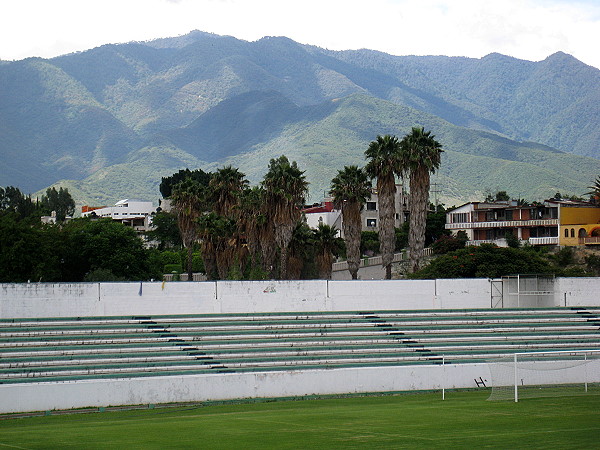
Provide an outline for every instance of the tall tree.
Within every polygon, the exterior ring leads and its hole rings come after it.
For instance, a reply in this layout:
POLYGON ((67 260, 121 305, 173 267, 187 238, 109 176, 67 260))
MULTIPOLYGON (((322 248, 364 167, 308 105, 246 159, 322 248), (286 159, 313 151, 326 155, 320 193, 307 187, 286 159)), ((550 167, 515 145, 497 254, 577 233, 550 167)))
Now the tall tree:
POLYGON ((60 187, 58 192, 55 187, 47 189, 45 194, 41 197, 41 205, 47 214, 56 213, 56 220, 59 222, 63 222, 67 216, 72 216, 75 210, 75 203, 68 191, 68 189, 60 187))
POLYGON ((287 279, 287 262, 288 248, 295 226, 301 216, 300 208, 303 204, 308 191, 308 184, 305 179, 304 172, 299 169, 295 161, 290 163, 287 157, 283 155, 278 158, 270 160, 268 172, 266 173, 262 182, 266 195, 266 204, 269 209, 269 216, 273 222, 276 242, 280 249, 280 279, 287 279))
POLYGON ((216 271, 219 279, 226 279, 233 261, 236 257, 236 249, 233 242, 236 229, 236 225, 235 221, 227 217, 218 215, 214 212, 202 215, 197 219, 198 233, 202 242, 202 251, 204 258, 206 272, 208 279, 212 279, 216 271))
POLYGON ((249 253, 250 259, 250 265, 258 264, 259 256, 261 250, 260 231, 266 220, 263 208, 264 198, 264 190, 258 186, 245 189, 240 196, 240 201, 238 218, 240 231, 245 238, 249 253))
POLYGON ((301 279, 303 273, 306 269, 306 264, 315 260, 314 253, 314 234, 312 229, 303 221, 299 221, 294 230, 292 238, 289 245, 288 270, 288 279, 301 279))
POLYGON ((384 136, 377 136, 376 140, 371 142, 365 154, 368 161, 364 169, 370 178, 377 178, 377 191, 379 202, 379 222, 378 226, 382 264, 386 271, 386 279, 391 279, 391 267, 395 246, 395 195, 396 191, 395 176, 401 176, 403 170, 400 152, 400 141, 394 136, 386 135, 384 136))
POLYGON ((39 209, 39 204, 31 199, 30 195, 24 195, 18 188, 11 186, 4 188, 0 187, 0 214, 6 212, 13 212, 17 214, 19 220, 20 220, 37 215, 41 215, 39 209))
POLYGON ((162 177, 159 187, 161 194, 165 199, 171 197, 174 186, 186 179, 192 179, 204 186, 208 184, 211 177, 211 173, 207 173, 199 169, 191 171, 187 168, 181 170, 170 176, 166 177, 162 177))
POLYGON ((213 210, 221 216, 232 217, 239 203, 239 199, 241 194, 247 187, 249 183, 244 174, 237 169, 230 166, 226 166, 213 173, 209 183, 211 194, 211 199, 213 203, 213 210))
POLYGON ((205 205, 206 197, 206 187, 191 178, 187 178, 174 186, 171 195, 172 207, 176 214, 177 218, 177 222, 183 244, 188 253, 187 270, 189 282, 193 277, 192 273, 193 251, 194 245, 198 238, 198 227, 197 220, 202 212, 206 209, 205 205))
POLYGON ((228 232, 223 234, 217 234, 215 238, 219 275, 222 280, 229 272, 232 264, 241 265, 245 249, 241 242, 241 212, 240 203, 242 194, 249 184, 244 173, 231 166, 226 166, 213 173, 209 183, 210 197, 213 211, 224 219, 219 225, 228 224, 227 228, 228 232))
POLYGON ((410 263, 410 271, 414 272, 420 268, 425 241, 426 221, 429 203, 430 175, 438 169, 441 163, 442 146, 429 131, 425 132, 423 127, 413 127, 410 133, 401 140, 401 165, 409 176, 410 195, 409 208, 410 214, 409 237, 410 263))
POLYGON ((332 179, 330 194, 333 198, 334 206, 336 209, 341 210, 342 216, 342 221, 343 237, 346 244, 346 251, 348 266, 352 279, 357 279, 360 262, 361 251, 360 249, 362 225, 361 220, 361 211, 367 199, 370 197, 372 184, 367 175, 363 170, 356 166, 345 166, 343 170, 339 170, 337 175, 332 179))
POLYGON ((333 257, 339 255, 340 251, 342 247, 341 242, 341 238, 337 237, 338 231, 335 227, 324 224, 319 224, 317 229, 313 231, 313 238, 316 251, 316 258, 319 271, 319 278, 324 279, 331 279, 332 269, 333 257))

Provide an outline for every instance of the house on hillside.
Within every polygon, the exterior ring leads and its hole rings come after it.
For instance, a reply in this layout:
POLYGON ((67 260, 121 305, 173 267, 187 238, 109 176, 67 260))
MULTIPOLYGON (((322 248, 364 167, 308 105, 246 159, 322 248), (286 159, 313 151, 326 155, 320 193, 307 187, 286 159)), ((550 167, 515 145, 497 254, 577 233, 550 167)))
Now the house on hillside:
MULTIPOLYGON (((342 220, 341 211, 334 209, 332 198, 326 198, 322 203, 306 207, 302 211, 306 219, 307 224, 312 228, 316 228, 321 223, 335 227, 340 230, 342 229, 342 220)), ((376 189, 372 189, 371 195, 361 212, 362 227, 362 231, 378 231, 379 219, 379 201, 376 189)), ((408 196, 401 184, 397 184, 396 188, 395 207, 396 205, 395 227, 400 228, 404 222, 408 220, 408 196)))
POLYGON ((118 201, 114 206, 108 207, 96 207, 82 206, 82 217, 110 218, 132 228, 139 233, 143 233, 149 231, 152 226, 152 216, 156 213, 156 209, 150 201, 146 201, 133 199, 126 199, 118 201))
POLYGON ((533 245, 554 245, 567 246, 600 245, 600 206, 587 202, 551 199, 543 202, 523 205, 515 201, 483 202, 470 202, 448 211, 446 215, 446 228, 454 234, 464 230, 468 238, 467 245, 479 245, 483 243, 493 243, 499 246, 507 246, 506 234, 511 233, 523 242, 533 245))

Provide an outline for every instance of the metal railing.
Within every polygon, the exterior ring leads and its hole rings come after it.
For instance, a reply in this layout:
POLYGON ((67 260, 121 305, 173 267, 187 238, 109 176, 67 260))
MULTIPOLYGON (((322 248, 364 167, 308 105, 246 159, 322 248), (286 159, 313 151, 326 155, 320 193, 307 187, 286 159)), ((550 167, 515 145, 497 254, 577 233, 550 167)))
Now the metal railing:
POLYGON ((591 244, 600 244, 600 236, 588 236, 590 237, 585 237, 579 238, 579 243, 582 244, 588 245, 591 244))
MULTIPOLYGON (((373 257, 361 259, 359 267, 367 267, 381 265, 382 263, 382 255, 373 257)), ((409 259, 409 251, 403 251, 405 252, 395 253, 392 262, 396 262, 405 261, 409 259)), ((333 271, 339 271, 348 270, 348 265, 347 261, 342 261, 333 263, 332 268, 333 271)), ((425 256, 432 256, 432 248, 425 248, 423 254, 425 256)))
MULTIPOLYGON (((538 238, 531 238, 524 240, 520 240, 521 245, 525 244, 536 245, 559 245, 559 237, 540 237, 538 238)), ((485 240, 471 240, 467 241, 466 246, 478 246, 484 244, 494 244, 500 247, 507 247, 508 245, 507 241, 504 238, 485 240)))
POLYGON ((535 220, 522 220, 500 221, 473 222, 459 223, 447 223, 445 226, 446 229, 462 229, 485 228, 508 228, 528 226, 548 226, 559 225, 558 219, 537 219, 535 220))

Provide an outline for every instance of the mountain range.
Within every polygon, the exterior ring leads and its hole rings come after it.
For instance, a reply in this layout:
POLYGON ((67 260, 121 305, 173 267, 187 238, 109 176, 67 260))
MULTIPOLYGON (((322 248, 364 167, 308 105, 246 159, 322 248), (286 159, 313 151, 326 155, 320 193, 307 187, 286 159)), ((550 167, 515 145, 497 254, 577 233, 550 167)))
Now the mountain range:
POLYGON ((97 205, 114 203, 117 199, 137 197, 157 201, 160 179, 183 168, 211 170, 230 164, 245 172, 252 184, 260 182, 271 158, 284 154, 298 163, 310 183, 310 202, 321 200, 337 170, 348 164, 364 165, 364 150, 378 134, 394 134, 401 137, 417 125, 432 131, 444 149, 440 171, 433 177, 435 197, 449 204, 481 198, 486 194, 505 189, 511 195, 533 201, 553 196, 557 191, 569 195, 583 195, 600 172, 600 71, 560 51, 536 63, 494 53, 479 59, 438 56, 395 56, 371 50, 334 51, 297 43, 285 37, 271 37, 252 42, 196 31, 181 37, 106 46, 49 59, 31 58, 19 61, 0 61, 0 186, 12 185, 32 194, 52 185, 67 187, 78 203, 97 205))

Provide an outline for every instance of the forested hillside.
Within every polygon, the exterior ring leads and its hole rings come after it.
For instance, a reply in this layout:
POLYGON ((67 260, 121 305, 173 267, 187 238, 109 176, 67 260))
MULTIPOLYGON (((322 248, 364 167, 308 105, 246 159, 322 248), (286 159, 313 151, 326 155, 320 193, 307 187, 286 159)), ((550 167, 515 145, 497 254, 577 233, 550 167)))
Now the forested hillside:
POLYGON ((253 42, 199 32, 176 38, 107 46, 46 60, 37 58, 0 63, 0 185, 13 185, 32 193, 55 183, 68 187, 78 202, 107 203, 123 197, 142 197, 157 201, 160 178, 184 167, 211 170, 228 163, 238 167, 255 183, 263 176, 269 159, 285 153, 298 162, 311 184, 311 200, 319 201, 335 172, 346 164, 364 164, 363 151, 376 134, 392 133, 401 136, 417 125, 431 129, 446 150, 437 182, 440 195, 452 201, 473 198, 485 191, 509 190, 511 194, 533 200, 561 193, 582 195, 600 170, 600 71, 559 52, 540 62, 523 61, 494 53, 480 59, 440 57, 400 57, 367 50, 336 52, 299 44, 286 38, 266 38, 253 42))

